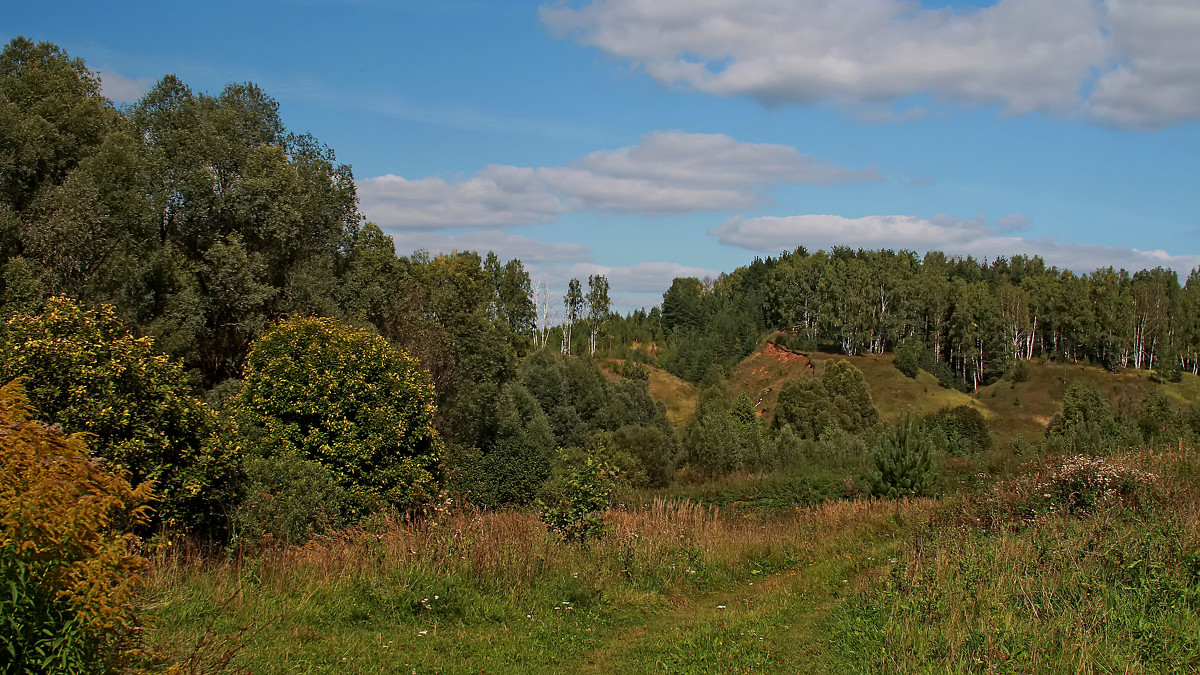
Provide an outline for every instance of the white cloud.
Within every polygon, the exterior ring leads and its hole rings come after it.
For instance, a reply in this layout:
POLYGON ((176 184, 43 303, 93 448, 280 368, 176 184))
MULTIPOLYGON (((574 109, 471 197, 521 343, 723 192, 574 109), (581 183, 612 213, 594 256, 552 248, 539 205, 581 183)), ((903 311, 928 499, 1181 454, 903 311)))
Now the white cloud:
POLYGON ((385 228, 404 227, 416 228, 455 227, 493 227, 530 224, 549 221, 567 211, 566 206, 539 182, 512 175, 516 167, 489 166, 474 177, 449 183, 441 178, 406 179, 392 174, 357 181, 357 191, 365 216, 385 228))
POLYGON ((721 272, 709 269, 687 266, 672 262, 645 262, 626 266, 608 266, 591 263, 582 263, 570 266, 560 271, 568 278, 578 278, 584 281, 591 275, 602 274, 608 279, 612 292, 629 294, 648 293, 663 293, 676 277, 716 278, 721 272))
MULTIPOLYGON (((878 249, 940 250, 950 254, 993 258, 1018 254, 1039 255, 1050 264, 1080 272, 1086 272, 1108 265, 1134 270, 1164 266, 1180 271, 1188 271, 1200 265, 1200 255, 1173 255, 1161 250, 1142 250, 1126 246, 1083 245, 1057 241, 1049 238, 1026 238, 1005 236, 1000 228, 989 226, 984 218, 965 220, 941 216, 930 218, 897 215, 850 218, 833 215, 800 215, 790 217, 732 218, 719 228, 709 231, 722 243, 764 253, 775 253, 802 245, 811 251, 842 245, 857 248, 878 249)), ((1011 222, 1025 217, 1015 214, 999 220, 1011 222)))
POLYGON ((997 229, 1008 231, 1021 231, 1029 229, 1032 225, 1032 219, 1028 216, 1023 214, 1015 213, 1001 217, 996 220, 997 229))
POLYGON ((1100 76, 1089 100, 1089 112, 1093 118, 1113 125, 1137 127, 1156 127, 1192 119, 1200 115, 1200 4, 1192 0, 1109 0, 1107 22, 1112 47, 1118 62, 1117 67, 1100 76))
POLYGON ((564 264, 590 261, 592 257, 589 248, 580 244, 562 243, 550 243, 495 230, 453 235, 421 230, 391 230, 397 251, 404 255, 414 251, 424 249, 436 254, 470 250, 478 252, 494 251, 500 259, 518 258, 525 263, 553 263, 564 264))
POLYGON ((155 83, 153 79, 148 77, 132 78, 127 77, 116 71, 109 68, 99 68, 98 73, 100 78, 102 95, 111 100, 119 103, 136 101, 146 94, 155 83))
POLYGON ((860 108, 867 119, 921 114, 924 110, 890 114, 885 104, 927 94, 936 100, 969 105, 998 105, 1011 114, 1047 111, 1068 116, 1084 115, 1109 124, 1142 127, 1161 126, 1200 116, 1200 5, 1191 0, 1001 0, 986 8, 925 8, 910 0, 593 0, 578 6, 545 6, 540 14, 546 27, 639 66, 664 85, 721 96, 749 96, 769 105, 827 102, 860 108))
POLYGON ((439 178, 409 180, 392 174, 358 181, 358 191, 365 215, 382 226, 395 228, 498 227, 548 222, 565 213, 587 211, 665 215, 746 209, 762 202, 769 187, 785 183, 830 184, 881 179, 875 169, 852 170, 828 163, 783 145, 743 143, 722 134, 697 134, 667 131, 650 134, 637 146, 594 152, 563 167, 530 168, 492 164, 469 178, 449 181, 439 178))

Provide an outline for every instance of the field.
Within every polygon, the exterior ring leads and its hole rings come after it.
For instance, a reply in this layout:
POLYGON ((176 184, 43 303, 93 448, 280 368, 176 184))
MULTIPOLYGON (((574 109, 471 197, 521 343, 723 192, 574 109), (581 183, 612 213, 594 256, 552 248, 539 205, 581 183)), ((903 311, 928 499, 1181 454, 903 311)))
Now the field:
MULTIPOLYGON (((385 518, 296 547, 228 560, 170 548, 161 550, 148 583, 152 647, 187 665, 185 672, 336 673, 769 673, 812 672, 1186 673, 1200 668, 1200 456, 1188 445, 1120 450, 1089 458, 1042 454, 1013 457, 1001 443, 992 457, 943 459, 942 496, 933 499, 875 500, 833 495, 828 487, 852 483, 865 468, 861 460, 815 457, 786 471, 678 481, 670 488, 626 494, 626 503, 605 513, 605 534, 585 545, 565 542, 529 511, 436 510, 419 519, 385 518)), ((1097 384, 1118 410, 1134 405, 1143 388, 1163 386, 1173 400, 1195 401, 1196 377, 1162 386, 1134 373, 1112 374, 1082 365, 1032 364, 1028 382, 997 382, 973 396, 941 388, 928 373, 906 379, 885 355, 849 359, 863 371, 884 417, 895 418, 905 407, 924 413, 949 405, 974 405, 984 413, 995 437, 1039 439, 1070 379, 1097 384)), ((734 387, 757 395, 767 413, 782 381, 807 374, 807 360, 763 351, 749 358, 730 375, 734 387)), ((679 421, 695 406, 695 387, 651 368, 651 388, 679 421)), ((834 355, 812 354, 818 375, 834 355)))
POLYGON ((1095 502, 1072 514, 1019 516, 1021 482, 999 482, 973 496, 901 501, 834 501, 764 517, 727 514, 685 501, 656 501, 644 508, 608 512, 606 535, 588 546, 563 543, 529 513, 440 513, 420 522, 392 520, 261 557, 206 564, 180 552, 160 558, 150 583, 156 627, 150 639, 171 658, 191 658, 195 673, 233 651, 235 663, 255 673, 702 672, 788 673, 803 662, 806 672, 988 672, 1105 673, 1193 672, 1200 664, 1200 504, 1197 493, 1200 457, 1188 450, 1126 453, 1104 460, 1109 467, 1137 467, 1154 475, 1141 491, 1095 502))

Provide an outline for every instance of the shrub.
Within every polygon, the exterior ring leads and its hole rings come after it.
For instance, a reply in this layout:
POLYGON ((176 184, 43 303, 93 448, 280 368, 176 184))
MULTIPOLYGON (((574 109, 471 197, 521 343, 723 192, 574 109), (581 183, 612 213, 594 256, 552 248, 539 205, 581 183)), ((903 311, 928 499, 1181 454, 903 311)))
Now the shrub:
POLYGON ((1047 436, 1058 435, 1066 435, 1076 431, 1093 430, 1105 434, 1113 432, 1116 425, 1110 406, 1096 387, 1074 381, 1065 392, 1062 403, 1062 410, 1053 417, 1047 428, 1047 436))
POLYGON ((388 504, 404 510, 430 502, 435 496, 443 444, 432 424, 435 414, 434 393, 430 378, 415 360, 379 336, 323 318, 299 318, 280 323, 256 342, 247 358, 243 387, 233 402, 241 432, 265 457, 291 455, 316 462, 328 469, 348 496, 351 513, 359 515, 388 504))
POLYGON ((1167 440, 1176 440, 1184 434, 1182 416, 1178 414, 1163 392, 1156 387, 1145 392, 1138 406, 1136 413, 1136 422, 1143 439, 1147 442, 1152 442, 1167 440))
POLYGON ((31 409, 19 384, 13 381, 0 389, 0 585, 0 659, 7 662, 4 673, 104 673, 114 670, 134 654, 135 605, 144 559, 131 553, 137 538, 120 530, 145 523, 152 494, 148 482, 133 488, 123 477, 105 470, 91 457, 80 435, 65 436, 56 426, 47 427, 29 420, 31 409))
POLYGON ((661 428, 636 425, 626 425, 609 435, 609 443, 614 449, 628 454, 638 461, 644 480, 644 487, 664 487, 669 485, 674 476, 678 457, 678 446, 673 434, 661 428))
POLYGON ((596 456, 590 453, 573 453, 565 451, 559 455, 554 477, 544 490, 544 495, 539 506, 540 516, 550 529, 558 533, 567 541, 582 543, 599 536, 604 530, 603 512, 608 508, 611 496, 617 487, 620 475, 616 468, 602 456, 596 456))
POLYGON ((1004 375, 1004 379, 1014 384, 1028 381, 1030 373, 1027 363, 1024 359, 1015 359, 1008 367, 1004 375))
POLYGON ((6 320, 0 338, 0 380, 24 377, 30 401, 43 418, 60 424, 69 433, 84 432, 92 435, 91 450, 96 456, 106 458, 115 470, 128 471, 133 482, 153 481, 161 502, 157 510, 164 524, 207 534, 220 534, 226 525, 226 506, 235 501, 239 454, 236 447, 222 439, 220 424, 215 414, 188 392, 181 364, 156 351, 151 338, 133 338, 123 327, 110 305, 91 309, 65 298, 49 299, 40 313, 13 315, 6 320))
POLYGON ((804 376, 785 383, 778 396, 773 424, 777 429, 789 425, 800 438, 817 439, 828 424, 836 424, 832 411, 832 404, 823 384, 816 378, 804 376))
POLYGON ((839 426, 846 431, 855 432, 869 428, 879 421, 879 414, 873 403, 869 388, 861 371, 848 361, 840 360, 832 363, 826 362, 821 375, 821 380, 837 414, 839 426))
POLYGON ((968 405, 944 408, 925 418, 924 425, 929 432, 938 434, 947 454, 959 456, 971 455, 990 450, 993 446, 986 420, 978 409, 968 405))
POLYGON ((748 400, 729 402, 720 387, 713 387, 702 392, 695 419, 690 422, 684 436, 684 441, 688 464, 708 475, 717 475, 755 464, 761 455, 762 447, 761 431, 752 405, 748 400))
POLYGON ((1157 481, 1157 476, 1127 466, 1112 458, 1076 455, 1030 465, 1023 475, 998 487, 995 499, 1000 505, 999 512, 1014 519, 1029 520, 1055 514, 1082 515, 1093 512, 1102 505, 1119 502, 1137 506, 1152 497, 1150 489, 1157 481))
POLYGON ((314 534, 327 531, 345 523, 347 496, 328 469, 318 463, 288 453, 271 457, 253 457, 245 463, 246 484, 245 495, 234 516, 234 533, 239 543, 255 545, 284 544, 302 544, 314 534))
POLYGON ((934 479, 932 457, 933 441, 925 431, 920 429, 914 416, 910 413, 905 413, 898 423, 879 436, 873 451, 875 471, 869 478, 872 494, 880 497, 925 496, 931 495, 934 479))

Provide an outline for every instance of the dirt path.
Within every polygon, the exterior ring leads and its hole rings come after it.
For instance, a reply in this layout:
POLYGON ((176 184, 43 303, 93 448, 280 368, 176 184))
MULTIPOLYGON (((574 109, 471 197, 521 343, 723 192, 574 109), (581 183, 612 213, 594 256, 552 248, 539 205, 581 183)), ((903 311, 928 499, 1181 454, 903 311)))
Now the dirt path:
POLYGON ((821 620, 846 594, 877 575, 896 546, 896 539, 886 539, 852 553, 839 550, 814 551, 810 559, 785 572, 764 578, 758 577, 741 585, 678 602, 670 611, 656 615, 640 626, 622 630, 585 658, 580 673, 645 673, 650 672, 697 673, 745 672, 750 673, 838 673, 844 671, 822 636, 821 620))

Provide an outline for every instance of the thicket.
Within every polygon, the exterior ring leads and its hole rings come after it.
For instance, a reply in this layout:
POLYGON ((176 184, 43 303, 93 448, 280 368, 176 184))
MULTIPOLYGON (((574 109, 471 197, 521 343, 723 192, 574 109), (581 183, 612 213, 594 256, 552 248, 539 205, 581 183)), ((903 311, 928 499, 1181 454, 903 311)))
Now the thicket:
POLYGON ((362 515, 389 506, 405 510, 432 502, 438 489, 443 446, 434 425, 434 391, 428 375, 415 360, 374 333, 346 327, 331 319, 304 318, 288 320, 272 328, 253 346, 247 358, 241 390, 231 403, 239 429, 254 453, 265 458, 294 456, 324 466, 347 495, 350 511, 362 515))

